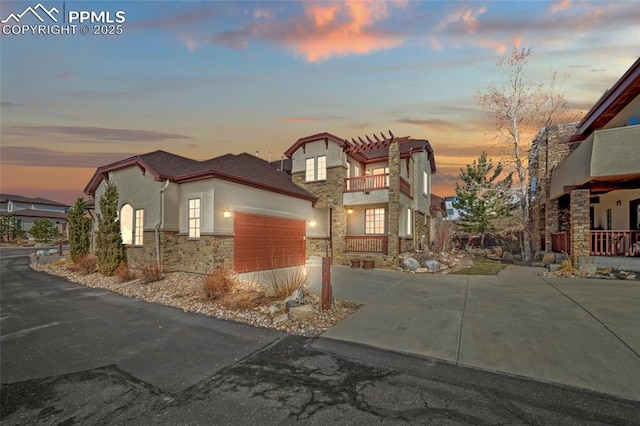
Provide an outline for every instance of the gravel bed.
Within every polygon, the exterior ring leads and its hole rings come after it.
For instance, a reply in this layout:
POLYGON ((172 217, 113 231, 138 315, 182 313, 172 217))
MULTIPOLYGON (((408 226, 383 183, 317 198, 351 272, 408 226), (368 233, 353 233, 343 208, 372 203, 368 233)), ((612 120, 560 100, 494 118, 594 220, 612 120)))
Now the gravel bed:
MULTIPOLYGON (((105 289, 125 296, 179 308, 186 312, 194 312, 222 319, 244 323, 259 327, 273 328, 290 334, 314 337, 320 335, 356 311, 360 305, 345 301, 336 300, 331 310, 322 311, 319 296, 305 294, 305 304, 313 306, 313 315, 303 319, 294 317, 287 313, 283 303, 269 298, 263 298, 257 302, 258 306, 251 309, 229 309, 216 300, 212 301, 206 300, 202 290, 203 276, 180 272, 164 274, 162 280, 142 285, 138 280, 123 283, 116 277, 106 277, 96 273, 85 275, 67 270, 67 264, 55 263, 31 263, 31 269, 66 278, 68 280, 88 287, 105 289)), ((250 291, 256 294, 262 293, 258 284, 241 283, 235 291, 250 291)))

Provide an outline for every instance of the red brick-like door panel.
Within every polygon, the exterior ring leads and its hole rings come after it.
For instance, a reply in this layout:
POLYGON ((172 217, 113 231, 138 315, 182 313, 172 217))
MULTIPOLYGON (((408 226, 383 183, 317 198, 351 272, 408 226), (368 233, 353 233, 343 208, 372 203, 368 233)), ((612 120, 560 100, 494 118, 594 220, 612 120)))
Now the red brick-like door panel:
POLYGON ((234 270, 239 273, 293 266, 304 264, 306 259, 305 240, 306 224, 304 220, 293 219, 249 213, 235 212, 234 217, 234 270))

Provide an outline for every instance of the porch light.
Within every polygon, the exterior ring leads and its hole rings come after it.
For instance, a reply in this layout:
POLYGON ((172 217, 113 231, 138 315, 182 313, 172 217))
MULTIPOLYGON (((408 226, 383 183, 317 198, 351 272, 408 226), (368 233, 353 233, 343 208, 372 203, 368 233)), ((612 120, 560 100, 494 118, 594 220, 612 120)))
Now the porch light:
POLYGON ((224 210, 223 215, 224 218, 230 218, 232 217, 232 213, 228 208, 224 210))
POLYGON ((352 208, 348 208, 347 213, 348 214, 353 214, 353 210, 352 208))
POLYGON ((316 227, 316 222, 315 220, 312 220, 309 222, 309 226, 312 228, 316 227))

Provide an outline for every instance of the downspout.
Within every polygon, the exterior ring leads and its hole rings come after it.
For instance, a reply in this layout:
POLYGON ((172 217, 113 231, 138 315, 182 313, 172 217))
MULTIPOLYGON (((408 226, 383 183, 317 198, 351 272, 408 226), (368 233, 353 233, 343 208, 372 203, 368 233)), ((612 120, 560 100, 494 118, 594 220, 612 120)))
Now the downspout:
POLYGON ((167 188, 169 184, 169 179, 167 179, 164 184, 160 191, 160 208, 159 210, 160 214, 160 218, 159 222, 155 226, 155 231, 156 253, 156 259, 158 268, 161 268, 160 242, 160 237, 159 232, 160 228, 163 224, 164 218, 164 192, 167 188))

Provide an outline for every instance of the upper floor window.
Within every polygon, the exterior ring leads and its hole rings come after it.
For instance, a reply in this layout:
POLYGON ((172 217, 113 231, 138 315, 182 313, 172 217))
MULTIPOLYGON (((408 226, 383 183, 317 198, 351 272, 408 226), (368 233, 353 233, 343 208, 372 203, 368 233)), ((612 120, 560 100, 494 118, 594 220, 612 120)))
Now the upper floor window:
POLYGON ((188 200, 188 227, 189 231, 188 234, 189 238, 200 238, 200 228, 201 208, 200 198, 193 198, 188 200))
POLYGON ((423 194, 425 195, 429 195, 429 175, 426 170, 425 172, 423 169, 423 194))
POLYGON ((306 159, 305 166, 305 182, 315 181, 319 181, 326 180, 326 156, 317 156, 319 157, 310 158, 306 159))

